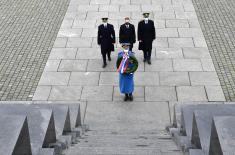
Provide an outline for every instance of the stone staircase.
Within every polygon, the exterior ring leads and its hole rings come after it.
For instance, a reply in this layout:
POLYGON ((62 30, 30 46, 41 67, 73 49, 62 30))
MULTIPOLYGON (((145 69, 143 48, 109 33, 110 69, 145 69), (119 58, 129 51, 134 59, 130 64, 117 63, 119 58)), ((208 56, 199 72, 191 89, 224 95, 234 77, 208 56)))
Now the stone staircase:
POLYGON ((136 131, 130 132, 120 131, 122 132, 110 131, 97 130, 93 131, 89 131, 79 140, 78 144, 71 147, 66 151, 66 155, 182 155, 182 153, 175 144, 172 140, 170 135, 167 132, 159 130, 157 131, 136 131))
POLYGON ((159 102, 125 102, 127 103, 119 102, 88 102, 86 112, 85 120, 85 124, 88 124, 87 131, 78 139, 78 143, 72 146, 63 153, 66 155, 184 155, 182 153, 174 142, 169 134, 165 129, 165 123, 169 120, 169 116, 168 109, 163 108, 168 104, 159 102))

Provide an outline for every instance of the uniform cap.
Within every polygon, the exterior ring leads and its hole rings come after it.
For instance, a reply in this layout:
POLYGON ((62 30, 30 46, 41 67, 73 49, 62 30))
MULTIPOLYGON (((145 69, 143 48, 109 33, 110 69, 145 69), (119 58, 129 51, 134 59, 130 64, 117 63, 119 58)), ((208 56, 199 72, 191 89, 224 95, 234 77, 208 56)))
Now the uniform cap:
POLYGON ((122 43, 122 47, 125 46, 130 46, 132 44, 128 43, 122 43))

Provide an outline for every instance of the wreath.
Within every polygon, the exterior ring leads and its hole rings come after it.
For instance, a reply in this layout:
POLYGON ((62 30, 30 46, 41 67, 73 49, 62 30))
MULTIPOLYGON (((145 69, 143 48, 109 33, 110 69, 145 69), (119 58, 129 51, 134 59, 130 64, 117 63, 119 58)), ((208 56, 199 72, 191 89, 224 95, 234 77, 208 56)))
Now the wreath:
MULTIPOLYGON (((138 66, 138 60, 133 56, 129 56, 128 61, 128 66, 124 74, 128 74, 133 73, 137 70, 138 66)), ((118 57, 116 64, 117 69, 118 69, 122 61, 123 57, 118 57)))

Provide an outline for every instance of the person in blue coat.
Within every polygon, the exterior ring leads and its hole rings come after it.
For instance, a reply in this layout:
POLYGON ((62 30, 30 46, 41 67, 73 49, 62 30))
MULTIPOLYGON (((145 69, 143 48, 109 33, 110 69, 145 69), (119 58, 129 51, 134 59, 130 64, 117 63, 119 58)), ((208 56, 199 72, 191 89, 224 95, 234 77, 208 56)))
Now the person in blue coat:
POLYGON ((129 43, 123 43, 122 46, 123 47, 123 51, 119 52, 118 55, 117 66, 119 74, 119 84, 120 92, 124 94, 125 94, 124 102, 125 101, 129 101, 127 100, 133 101, 134 82, 134 72, 137 70, 138 66, 138 62, 134 55, 134 52, 130 51, 129 49, 131 44, 129 43))

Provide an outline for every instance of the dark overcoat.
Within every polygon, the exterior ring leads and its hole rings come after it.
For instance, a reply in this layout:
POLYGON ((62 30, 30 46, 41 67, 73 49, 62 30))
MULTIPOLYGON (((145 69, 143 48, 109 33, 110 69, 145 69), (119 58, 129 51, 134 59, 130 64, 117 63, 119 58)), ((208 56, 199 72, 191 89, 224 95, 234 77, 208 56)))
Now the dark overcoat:
POLYGON ((143 20, 138 23, 138 40, 140 40, 143 42, 139 42, 139 50, 148 51, 152 50, 152 43, 155 38, 156 38, 154 22, 152 20, 148 20, 148 22, 146 25, 144 20, 143 20))
POLYGON ((119 35, 119 42, 122 43, 130 43, 133 48, 133 45, 136 41, 135 26, 133 24, 129 24, 129 28, 127 28, 126 24, 124 24, 120 26, 119 35))
POLYGON ((98 43, 101 47, 101 52, 104 53, 111 51, 114 51, 114 45, 113 45, 115 42, 115 33, 114 26, 110 24, 107 24, 107 25, 106 29, 105 27, 102 23, 98 28, 98 34, 97 41, 98 43))

